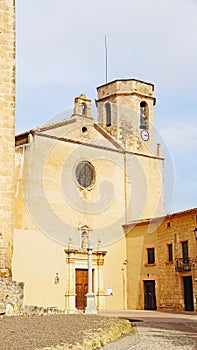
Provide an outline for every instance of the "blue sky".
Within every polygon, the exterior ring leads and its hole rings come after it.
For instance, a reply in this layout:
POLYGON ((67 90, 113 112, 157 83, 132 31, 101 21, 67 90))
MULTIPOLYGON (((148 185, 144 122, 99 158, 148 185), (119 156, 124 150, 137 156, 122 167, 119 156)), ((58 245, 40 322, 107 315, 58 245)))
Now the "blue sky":
POLYGON ((73 98, 83 92, 94 101, 96 97, 96 87, 105 83, 105 63, 104 36, 107 35, 108 51, 108 81, 124 78, 134 78, 154 83, 157 102, 155 109, 155 120, 156 128, 162 136, 171 155, 174 175, 166 167, 167 187, 174 188, 174 197, 170 212, 185 210, 197 206, 197 163, 196 159, 197 149, 197 110, 196 106, 197 94, 197 70, 196 66, 197 58, 197 0, 168 0, 164 1, 152 0, 120 0, 103 0, 97 1, 91 0, 56 0, 17 0, 17 89, 16 132, 19 133, 44 123, 61 111, 73 107, 73 98))

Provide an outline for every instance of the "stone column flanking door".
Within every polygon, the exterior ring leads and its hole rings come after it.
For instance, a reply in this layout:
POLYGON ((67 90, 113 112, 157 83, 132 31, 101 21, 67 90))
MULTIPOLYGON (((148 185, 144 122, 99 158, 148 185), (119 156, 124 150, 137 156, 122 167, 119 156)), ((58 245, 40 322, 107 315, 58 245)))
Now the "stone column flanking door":
POLYGON ((76 249, 68 248, 69 249, 65 250, 66 254, 67 274, 66 279, 66 284, 65 303, 65 309, 69 312, 67 313, 72 313, 76 311, 76 307, 75 304, 76 304, 75 300, 76 296, 75 289, 75 256, 77 252, 77 250, 76 249))
POLYGON ((105 307, 105 302, 106 294, 104 288, 103 278, 104 260, 106 253, 106 251, 103 251, 99 249, 97 252, 97 260, 98 278, 98 288, 96 296, 96 302, 98 311, 99 310, 103 310, 107 307, 105 307))

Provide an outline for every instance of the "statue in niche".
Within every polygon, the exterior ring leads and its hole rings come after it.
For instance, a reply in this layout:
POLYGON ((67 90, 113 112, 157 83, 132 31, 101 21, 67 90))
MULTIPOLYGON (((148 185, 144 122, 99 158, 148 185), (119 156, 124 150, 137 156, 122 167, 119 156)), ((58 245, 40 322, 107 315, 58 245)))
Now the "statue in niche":
POLYGON ((88 232, 86 231, 82 231, 81 236, 81 249, 87 249, 87 245, 89 237, 88 232))

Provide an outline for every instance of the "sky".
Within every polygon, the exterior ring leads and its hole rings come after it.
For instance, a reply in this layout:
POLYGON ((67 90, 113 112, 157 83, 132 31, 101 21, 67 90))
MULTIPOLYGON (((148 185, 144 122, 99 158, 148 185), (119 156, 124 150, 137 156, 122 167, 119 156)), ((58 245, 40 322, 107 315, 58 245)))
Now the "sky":
POLYGON ((155 108, 155 126, 164 141, 165 146, 163 152, 168 158, 165 165, 166 185, 166 194, 170 193, 166 210, 171 213, 197 207, 197 109, 196 105, 197 97, 197 20, 197 0, 137 0, 98 0, 71 0, 16 0, 17 51, 16 66, 17 77, 16 92, 16 134, 45 123, 54 117, 60 112, 72 108, 74 98, 84 92, 93 102, 96 97, 96 87, 105 83, 105 34, 107 38, 108 66, 108 81, 119 79, 133 78, 153 83, 155 87, 154 93, 157 100, 155 108))

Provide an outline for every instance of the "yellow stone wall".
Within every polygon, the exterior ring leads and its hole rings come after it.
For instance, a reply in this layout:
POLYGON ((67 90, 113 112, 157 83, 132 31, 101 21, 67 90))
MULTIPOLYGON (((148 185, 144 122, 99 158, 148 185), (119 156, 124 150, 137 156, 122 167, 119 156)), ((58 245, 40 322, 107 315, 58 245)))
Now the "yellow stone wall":
POLYGON ((184 311, 183 277, 192 276, 194 300, 194 308, 196 311, 197 285, 197 242, 194 235, 194 230, 197 226, 197 209, 193 209, 166 217, 164 221, 158 228, 158 242, 159 276, 159 306, 161 309, 167 305, 171 305, 178 311, 184 311), (178 272, 175 271, 176 259, 182 258, 182 242, 188 241, 188 254, 191 261, 192 267, 190 271, 178 272), (168 263, 168 244, 172 244, 173 248, 173 263, 168 263))
POLYGON ((128 309, 144 309, 144 292, 143 281, 150 280, 155 280, 156 291, 157 309, 171 311, 183 311, 185 307, 184 300, 184 296, 183 277, 192 276, 194 310, 196 310, 197 290, 197 241, 194 234, 194 230, 197 226, 197 208, 186 211, 169 215, 165 217, 158 218, 151 223, 148 221, 142 221, 135 224, 125 225, 124 228, 126 233, 127 257, 128 305, 128 309), (175 271, 176 263, 176 259, 182 259, 182 242, 188 241, 188 255, 191 268, 187 271, 175 271), (147 248, 155 247, 155 266, 149 266, 146 264, 147 258, 147 248), (168 244, 172 244, 173 250, 173 262, 168 262, 168 244))
POLYGON ((144 309, 144 290, 143 281, 156 280, 156 298, 158 295, 158 276, 159 272, 158 265, 158 253, 157 238, 157 234, 155 230, 155 225, 149 223, 147 224, 139 224, 134 225, 129 230, 125 229, 126 233, 127 247, 127 270, 128 292, 127 296, 128 300, 128 309, 144 309), (155 248, 155 265, 147 265, 147 248, 155 248))
POLYGON ((134 220, 145 219, 152 217, 157 217, 163 215, 164 211, 164 201, 163 164, 163 160, 159 158, 153 157, 148 157, 145 155, 139 155, 141 154, 134 155, 131 153, 127 153, 125 156, 126 181, 126 200, 127 204, 126 217, 127 215, 126 222, 130 222, 134 220))
POLYGON ((0 211, 1 215, 0 230, 0 277, 7 277, 11 278, 12 274, 11 267, 12 253, 13 247, 12 243, 13 227, 13 207, 14 185, 14 153, 15 143, 14 145, 15 135, 14 127, 15 123, 15 0, 0 0, 0 54, 1 58, 0 69, 1 80, 0 89, 0 180, 1 184, 0 193, 0 211))

